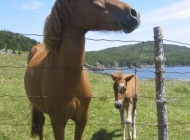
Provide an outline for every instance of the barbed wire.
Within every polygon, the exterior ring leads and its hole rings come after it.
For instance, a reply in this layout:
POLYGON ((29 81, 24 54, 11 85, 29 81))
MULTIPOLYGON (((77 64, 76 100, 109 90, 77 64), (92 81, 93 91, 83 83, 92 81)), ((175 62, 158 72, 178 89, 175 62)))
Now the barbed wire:
MULTIPOLYGON (((47 96, 28 96, 24 95, 20 96, 8 95, 1 95, 0 98, 4 98, 8 97, 16 99, 17 98, 42 98, 44 99, 49 98, 47 99, 54 98, 79 98, 90 99, 90 98, 95 99, 106 100, 111 99, 115 100, 113 99, 117 99, 117 97, 102 97, 94 96, 87 98, 89 97, 75 96, 65 96, 61 95, 47 96)), ((178 96, 170 97, 160 97, 158 98, 150 96, 139 95, 138 98, 146 98, 156 100, 162 98, 167 99, 167 102, 170 102, 176 100, 190 100, 190 97, 176 97, 178 96)), ((132 96, 131 97, 130 96, 126 98, 135 98, 137 98, 132 96)), ((91 93, 94 94, 96 93, 91 93)))
MULTIPOLYGON (((135 42, 142 43, 141 48, 138 55, 136 62, 136 65, 133 71, 133 69, 125 69, 127 70, 137 72, 146 72, 144 71, 155 73, 155 71, 147 70, 137 70, 138 66, 137 68, 137 63, 140 56, 140 55, 145 43, 150 42, 155 42, 153 41, 145 41, 131 40, 127 41, 121 40, 112 40, 104 39, 100 39, 84 38, 88 40, 99 41, 105 41, 116 42, 114 41, 123 42, 135 42)), ((23 66, 10 66, 4 65, 6 66, 0 66, 0 68, 6 67, 9 68, 7 67, 18 68, 22 68, 37 69, 63 69, 67 70, 71 68, 67 67, 68 68, 60 67, 49 68, 45 67, 31 67, 25 66, 27 67, 23 66)), ((177 41, 170 40, 166 39, 161 39, 169 42, 173 42, 185 45, 189 45, 190 47, 190 44, 177 41)), ((19 35, 28 36, 55 36, 53 35, 48 35, 32 34, 21 34, 19 35)), ((170 72, 164 71, 164 73, 172 73, 185 74, 189 74, 190 72, 170 72)), ((67 36, 61 36, 63 37, 79 39, 85 39, 83 38, 75 37, 67 36)), ((114 70, 110 68, 111 69, 104 69, 107 70, 114 70)), ((84 69, 80 69, 82 70, 86 70, 85 67, 84 69)), ((73 54, 75 52, 74 50, 73 54)), ((76 70, 78 70, 77 68, 76 70)))
MULTIPOLYGON (((101 41, 116 42, 134 42, 138 43, 147 42, 155 42, 151 40, 147 41, 132 40, 127 41, 125 40, 115 40, 103 39, 99 39, 85 38, 86 40, 97 41, 101 41)), ((48 35, 34 34, 21 34, 19 35, 28 36, 43 36, 41 37, 48 36, 53 36, 57 37, 59 36, 52 35, 48 35)), ((181 42, 180 41, 176 41, 167 39, 162 39, 162 40, 170 42, 178 43, 179 44, 186 45, 190 46, 190 44, 181 42)), ((60 36, 63 37, 75 39, 85 39, 83 38, 77 37, 67 36, 60 36)))
POLYGON ((162 39, 165 41, 172 42, 184 45, 186 45, 190 46, 190 44, 177 41, 170 40, 166 39, 162 39))
MULTIPOLYGON (((84 39, 94 41, 101 41, 116 42, 133 42, 140 43, 144 41, 130 40, 129 41, 123 40, 116 40, 102 39, 96 39, 88 38, 84 37, 86 38, 78 37, 76 37, 72 36, 74 37, 70 36, 58 36, 60 37, 70 38, 75 39, 84 39)), ((51 36, 58 37, 54 35, 47 35, 33 34, 21 34, 19 35, 28 36, 42 36, 42 37, 47 36, 51 36)), ((145 41, 148 42, 155 42, 153 41, 145 41)))
MULTIPOLYGON (((138 72, 150 72, 155 73, 155 71, 147 70, 138 70, 137 67, 137 63, 139 59, 144 46, 144 43, 151 42, 155 42, 153 41, 138 41, 132 40, 128 41, 118 40, 98 39, 84 38, 87 40, 98 41, 121 42, 135 42, 142 43, 141 48, 139 52, 138 56, 136 60, 136 67, 133 69, 126 69, 129 70, 134 71, 135 75, 138 72)), ((58 96, 60 95, 52 96, 21 96, 5 95, 1 95, 0 98, 10 97, 11 98, 85 98, 87 97, 75 96, 58 96)), ((7 66, 0 66, 0 68, 14 68, 21 69, 25 68, 34 69, 63 69, 67 70, 71 68, 67 67, 68 68, 60 67, 56 67, 52 68, 44 67, 36 67, 34 68, 26 66, 9 66, 5 65, 7 66)), ((170 102, 176 100, 186 100, 190 99, 190 98, 184 97, 171 97, 173 98, 161 97, 167 99, 167 102, 170 102)), ((93 123, 88 123, 85 125, 99 125, 97 126, 104 125, 121 125, 121 123, 107 123, 103 124, 93 123)), ((19 126, 31 126, 33 125, 25 124, 20 124, 4 123, 0 123, 0 125, 4 125, 19 126)), ((147 124, 133 123, 133 124, 141 126, 153 126, 166 125, 166 124, 147 124)), ((175 123, 167 124, 168 125, 166 126, 179 125, 190 125, 190 122, 187 122, 183 123, 175 123)), ((92 96, 93 99, 115 99, 115 97, 102 97, 92 96)), ((162 39, 165 41, 173 42, 185 45, 189 45, 190 47, 190 44, 184 43, 178 41, 174 41, 166 39, 162 39)), ((147 98, 155 100, 157 99, 156 97, 146 96, 139 95, 138 98, 147 98)), ((190 72, 170 72, 164 71, 164 73, 172 73, 185 74, 189 74, 190 72)), ((20 34, 22 35, 29 36, 33 35, 38 36, 43 36, 45 35, 31 34, 20 34)), ((83 39, 81 38, 65 36, 64 37, 79 39, 83 39)), ((74 50, 71 57, 70 62, 73 57, 75 50, 74 50)), ((45 126, 50 126, 53 124, 45 124, 45 126)), ((74 125, 76 124, 72 124, 68 123, 67 125, 74 125)), ((84 68, 82 69, 80 69, 81 70, 87 70, 84 68)), ((59 123, 53 123, 56 124, 61 124, 59 123)), ((134 97, 130 97, 128 98, 132 98, 134 97)), ((78 69, 76 69, 76 70, 80 70, 78 69)), ((109 69, 112 70, 114 69, 109 69)))
MULTIPOLYGON (((102 123, 104 124, 100 123, 102 124, 96 123, 91 124, 93 123, 87 123, 86 126, 88 125, 89 126, 100 126, 104 125, 103 126, 107 125, 111 126, 110 125, 116 126, 116 125, 120 126, 122 124, 131 124, 141 126, 156 126, 156 127, 160 125, 160 126, 163 125, 169 126, 184 125, 190 125, 190 122, 187 122, 183 123, 177 123, 161 124, 150 124, 134 123, 102 123)), ((0 123, 0 127, 2 125, 19 126, 27 126, 29 127, 34 126, 37 124, 30 125, 32 124, 18 124, 4 123, 0 123)), ((63 125, 65 123, 53 123, 49 124, 44 124, 44 126, 51 126, 55 124, 59 125, 63 125)), ((67 123, 67 125, 76 125, 73 123, 67 123)))

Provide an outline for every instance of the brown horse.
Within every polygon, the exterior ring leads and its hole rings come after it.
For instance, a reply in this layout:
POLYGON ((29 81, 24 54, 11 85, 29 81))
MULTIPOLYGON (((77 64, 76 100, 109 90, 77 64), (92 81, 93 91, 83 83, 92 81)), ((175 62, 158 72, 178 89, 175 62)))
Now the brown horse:
POLYGON ((138 80, 136 76, 131 74, 123 74, 119 71, 117 71, 114 75, 111 71, 110 75, 114 81, 113 89, 114 89, 116 103, 115 101, 115 107, 120 111, 122 130, 122 140, 125 140, 125 128, 127 124, 128 130, 128 139, 130 139, 130 140, 134 138, 135 140, 136 136, 135 120, 136 114, 136 106, 138 98, 139 92, 138 80), (127 113, 127 118, 125 121, 125 109, 127 113))
POLYGON ((74 140, 81 140, 84 129, 88 119, 89 106, 92 94, 91 88, 87 73, 84 68, 85 50, 85 34, 89 31, 101 31, 99 30, 116 31, 122 30, 126 33, 130 33, 138 27, 140 23, 140 17, 139 13, 128 5, 118 0, 56 0, 50 14, 45 21, 44 32, 44 44, 38 44, 32 48, 28 57, 28 66, 25 75, 25 87, 26 93, 33 107, 32 114, 32 129, 31 133, 33 137, 37 135, 43 140, 43 127, 45 119, 43 114, 46 113, 49 115, 56 140, 64 140, 64 129, 69 119, 72 119, 75 123, 75 133, 74 140))

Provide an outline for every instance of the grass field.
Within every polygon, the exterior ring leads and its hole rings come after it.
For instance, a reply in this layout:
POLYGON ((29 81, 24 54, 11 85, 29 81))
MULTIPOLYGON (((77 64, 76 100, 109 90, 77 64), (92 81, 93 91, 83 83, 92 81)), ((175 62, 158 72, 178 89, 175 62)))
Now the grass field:
MULTIPOLYGON (((30 138, 30 129, 31 125, 30 118, 30 111, 31 109, 29 101, 26 97, 23 84, 23 80, 25 69, 27 56, 25 55, 17 56, 19 55, 0 55, 0 135, 0 140, 34 140, 35 138, 30 138), (21 68, 7 67, 1 67, 2 66, 18 66, 21 68)), ((90 79, 93 91, 93 96, 90 107, 90 114, 88 124, 83 135, 83 140, 121 140, 122 133, 121 131, 119 111, 114 106, 114 102, 112 86, 113 83, 110 77, 105 75, 89 74, 90 79)), ((168 100, 167 107, 168 111, 169 137, 172 140, 189 140, 190 128, 190 84, 186 81, 170 81, 166 80, 166 92, 168 100)), ((136 124, 137 122, 137 140, 154 140, 158 139, 157 121, 155 97, 155 85, 153 80, 146 81, 144 80, 140 80, 140 97, 138 102, 136 124)), ((46 114, 46 121, 44 133, 45 133, 45 140, 54 140, 53 135, 48 116, 46 114)), ((69 125, 67 125, 65 132, 65 140, 72 140, 74 133, 74 126, 72 121, 69 121, 69 125)))

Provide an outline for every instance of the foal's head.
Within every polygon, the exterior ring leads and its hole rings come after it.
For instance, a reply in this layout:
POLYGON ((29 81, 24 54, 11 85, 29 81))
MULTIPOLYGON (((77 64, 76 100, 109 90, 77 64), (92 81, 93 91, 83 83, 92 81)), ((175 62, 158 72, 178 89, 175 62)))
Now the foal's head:
POLYGON ((122 107, 123 106, 123 102, 125 98, 127 95, 127 82, 131 80, 132 79, 134 75, 130 75, 126 77, 123 77, 122 73, 119 71, 117 71, 116 74, 113 74, 111 71, 110 75, 114 81, 113 89, 115 94, 115 107, 118 109, 122 107))

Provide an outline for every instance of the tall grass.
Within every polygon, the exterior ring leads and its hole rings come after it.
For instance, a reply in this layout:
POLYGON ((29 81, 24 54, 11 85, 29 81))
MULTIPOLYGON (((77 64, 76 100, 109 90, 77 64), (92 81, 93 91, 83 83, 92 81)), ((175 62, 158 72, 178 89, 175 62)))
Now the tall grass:
MULTIPOLYGON (((31 108, 28 100, 26 97, 23 84, 23 79, 26 68, 0 67, 0 140, 34 140, 39 138, 30 138, 30 131, 31 124, 30 113, 31 108)), ((121 131, 119 111, 114 106, 114 96, 112 88, 113 83, 110 77, 105 75, 89 74, 91 84, 93 91, 93 97, 90 106, 90 113, 89 120, 84 132, 83 137, 84 140, 121 140, 122 135, 121 131)), ((169 136, 171 140, 189 140, 190 126, 190 86, 187 82, 175 81, 166 81, 166 92, 168 100, 167 106, 168 112, 169 136)), ((155 85, 153 80, 146 81, 140 80, 140 97, 138 102, 136 124, 137 122, 137 140, 154 140, 158 139, 156 107, 155 98, 155 85)), ((13 55, 0 55, 0 66, 5 65, 26 67, 26 56, 22 55, 21 56, 13 55)), ((54 139, 49 119, 46 114, 46 120, 44 134, 45 140, 52 140, 54 139)), ((65 131, 65 140, 72 140, 74 136, 74 126, 72 121, 69 121, 65 131)))

